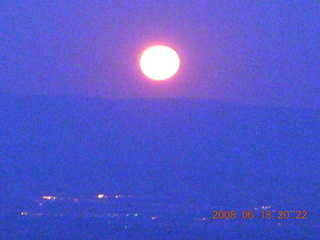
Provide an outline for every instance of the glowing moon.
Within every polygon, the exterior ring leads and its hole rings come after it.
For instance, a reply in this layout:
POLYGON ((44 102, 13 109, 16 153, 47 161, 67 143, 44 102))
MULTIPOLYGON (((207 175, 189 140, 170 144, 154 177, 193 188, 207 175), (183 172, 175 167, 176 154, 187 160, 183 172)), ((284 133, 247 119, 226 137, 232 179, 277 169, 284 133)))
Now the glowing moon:
POLYGON ((140 59, 140 66, 143 73, 145 75, 150 79, 159 81, 168 79, 169 78, 176 74, 180 66, 180 59, 178 54, 172 48, 165 46, 153 46, 144 51, 140 59))

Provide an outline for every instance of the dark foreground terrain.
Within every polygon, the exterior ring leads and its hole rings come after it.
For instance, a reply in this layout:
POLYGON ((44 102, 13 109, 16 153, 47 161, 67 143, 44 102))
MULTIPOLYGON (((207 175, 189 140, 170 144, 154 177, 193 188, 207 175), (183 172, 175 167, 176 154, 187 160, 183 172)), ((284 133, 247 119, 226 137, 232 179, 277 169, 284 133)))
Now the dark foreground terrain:
POLYGON ((306 223, 293 223, 278 225, 273 223, 257 221, 249 222, 210 222, 206 223, 202 222, 198 223, 172 222, 162 223, 152 222, 154 223, 132 222, 123 222, 111 221, 108 219, 84 218, 25 219, 17 218, 4 218, 1 227, 1 239, 28 239, 32 240, 53 239, 147 239, 293 239, 319 239, 320 232, 319 225, 310 225, 306 223))

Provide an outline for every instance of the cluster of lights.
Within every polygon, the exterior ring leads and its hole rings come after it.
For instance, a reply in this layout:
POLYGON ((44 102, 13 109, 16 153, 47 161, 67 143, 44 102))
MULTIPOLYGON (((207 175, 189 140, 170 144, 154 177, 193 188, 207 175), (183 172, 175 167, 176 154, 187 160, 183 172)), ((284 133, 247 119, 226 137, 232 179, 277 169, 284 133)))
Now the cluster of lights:
POLYGON ((262 209, 266 210, 271 208, 271 206, 262 206, 262 209))
MULTIPOLYGON (((271 209, 272 206, 262 206, 261 209, 265 210, 270 209, 271 209)), ((258 210, 260 208, 256 207, 255 206, 254 210, 258 210)))
MULTIPOLYGON (((107 196, 106 194, 100 193, 95 196, 95 197, 99 199, 111 198, 109 197, 113 198, 113 197, 117 199, 120 198, 129 198, 133 196, 129 195, 122 195, 118 194, 113 196, 107 196)), ((41 199, 48 200, 54 200, 58 199, 58 198, 58 197, 51 195, 45 195, 41 197, 43 198, 41 199)), ((77 198, 72 199, 76 202, 80 200, 77 198)), ((60 199, 62 200, 64 198, 59 198, 60 199)), ((70 199, 69 197, 68 199, 70 199)))
POLYGON ((43 199, 48 200, 53 200, 57 199, 57 197, 49 195, 46 195, 42 197, 43 199))
MULTIPOLYGON (((66 198, 59 197, 52 195, 44 195, 40 197, 45 201, 38 201, 38 206, 40 206, 44 205, 46 201, 63 200, 63 199, 72 201, 77 202, 79 201, 79 198, 74 198, 70 197, 66 198)), ((94 196, 91 196, 100 199, 107 199, 115 198, 113 199, 126 198, 132 198, 132 195, 119 195, 121 194, 113 195, 107 195, 103 193, 99 193, 94 196)), ((24 211, 19 213, 22 216, 43 216, 43 214, 41 213, 31 213, 24 211)), ((107 213, 106 216, 113 218, 117 218, 121 217, 121 214, 117 213, 107 213)), ((136 213, 132 212, 134 213, 129 213, 125 214, 126 218, 131 216, 135 218, 140 217, 140 214, 136 213)), ((147 218, 153 221, 157 219, 161 218, 161 216, 152 215, 147 218)), ((200 218, 196 220, 204 221, 208 220, 208 218, 200 218)), ((264 206, 261 208, 266 209, 270 208, 270 206, 264 206)), ((65 214, 61 213, 59 214, 61 217, 65 214)))
MULTIPOLYGON (((100 193, 96 195, 96 198, 102 199, 107 198, 108 198, 108 197, 106 194, 100 193)), ((118 199, 119 198, 131 197, 131 195, 129 195, 127 196, 118 194, 113 197, 116 198, 118 199)), ((113 196, 108 196, 111 197, 113 196)))

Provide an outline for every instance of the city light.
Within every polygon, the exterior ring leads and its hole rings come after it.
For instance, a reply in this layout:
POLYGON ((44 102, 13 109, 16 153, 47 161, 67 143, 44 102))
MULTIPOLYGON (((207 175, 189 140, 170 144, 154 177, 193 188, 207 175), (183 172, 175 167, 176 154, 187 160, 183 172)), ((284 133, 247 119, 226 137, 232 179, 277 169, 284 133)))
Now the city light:
POLYGON ((104 194, 99 194, 98 193, 97 198, 101 199, 106 198, 106 195, 104 194))
POLYGON ((46 195, 42 197, 43 199, 48 200, 55 200, 57 197, 49 195, 46 195))

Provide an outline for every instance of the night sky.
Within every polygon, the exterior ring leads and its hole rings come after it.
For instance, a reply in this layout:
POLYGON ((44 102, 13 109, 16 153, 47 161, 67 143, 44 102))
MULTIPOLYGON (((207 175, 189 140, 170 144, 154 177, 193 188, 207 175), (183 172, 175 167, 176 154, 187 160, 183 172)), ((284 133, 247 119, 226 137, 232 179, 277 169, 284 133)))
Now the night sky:
POLYGON ((0 93, 19 95, 72 95, 105 98, 140 98, 161 97, 211 99, 227 102, 317 108, 320 102, 319 86, 320 70, 319 62, 320 10, 319 0, 303 1, 299 0, 287 1, 167 1, 150 1, 2 1, 0 21, 0 66, 1 80, 0 93), (151 82, 141 74, 138 63, 140 55, 144 49, 155 44, 167 45, 177 50, 181 58, 181 70, 170 82, 151 82))

